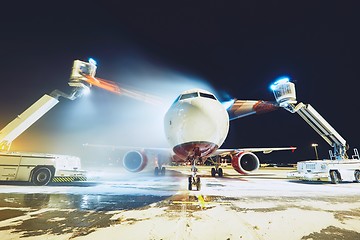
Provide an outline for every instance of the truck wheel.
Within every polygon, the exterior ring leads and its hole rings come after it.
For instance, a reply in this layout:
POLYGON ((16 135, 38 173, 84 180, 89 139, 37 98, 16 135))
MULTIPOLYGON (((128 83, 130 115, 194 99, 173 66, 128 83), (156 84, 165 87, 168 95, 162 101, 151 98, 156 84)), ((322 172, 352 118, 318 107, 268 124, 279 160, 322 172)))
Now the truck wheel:
POLYGON ((360 183, 360 170, 356 170, 354 174, 355 180, 355 182, 360 183))
POLYGON ((52 173, 49 168, 45 167, 40 167, 35 170, 32 176, 32 181, 35 185, 42 186, 47 185, 51 180, 53 176, 52 177, 52 173))
POLYGON ((332 184, 336 184, 339 183, 339 178, 337 172, 338 171, 330 171, 330 176, 331 182, 332 184))

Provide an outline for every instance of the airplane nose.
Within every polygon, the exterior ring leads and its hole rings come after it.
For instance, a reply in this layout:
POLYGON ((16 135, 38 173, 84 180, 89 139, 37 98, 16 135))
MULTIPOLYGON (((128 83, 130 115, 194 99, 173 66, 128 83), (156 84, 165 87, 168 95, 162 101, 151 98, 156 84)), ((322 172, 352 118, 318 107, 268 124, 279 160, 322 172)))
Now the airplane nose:
POLYGON ((175 138, 177 143, 181 142, 181 143, 193 141, 211 141, 218 142, 220 128, 219 123, 216 119, 217 117, 208 107, 200 106, 193 104, 188 103, 184 103, 169 114, 173 116, 166 122, 173 131, 168 134, 175 138))
POLYGON ((216 121, 214 121, 214 117, 208 109, 200 108, 194 105, 190 105, 187 110, 182 115, 183 121, 182 119, 183 124, 182 128, 187 130, 182 132, 186 133, 185 134, 193 137, 194 135, 197 136, 198 140, 212 139, 214 135, 218 130, 218 126, 216 121))

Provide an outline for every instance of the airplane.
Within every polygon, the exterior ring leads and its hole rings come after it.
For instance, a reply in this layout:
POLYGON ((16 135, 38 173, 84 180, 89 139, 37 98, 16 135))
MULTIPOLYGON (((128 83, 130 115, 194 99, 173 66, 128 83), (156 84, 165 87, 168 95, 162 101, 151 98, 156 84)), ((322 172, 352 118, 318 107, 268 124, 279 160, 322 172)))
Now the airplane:
MULTIPOLYGON (((240 174, 248 174, 258 169, 260 165, 259 159, 253 152, 261 152, 268 153, 279 150, 295 150, 295 147, 277 148, 256 148, 220 149, 228 134, 230 119, 235 119, 253 114, 275 110, 277 106, 273 103, 264 101, 242 100, 234 101, 228 111, 218 100, 213 93, 200 89, 192 89, 183 92, 179 95, 166 113, 164 119, 164 127, 166 138, 170 145, 174 155, 172 158, 191 161, 192 165, 192 176, 189 177, 189 191, 194 184, 199 190, 201 186, 200 176, 197 176, 196 162, 214 156, 223 155, 230 155, 232 167, 240 174)), ((145 154, 137 151, 137 154, 125 155, 123 162, 124 167, 128 170, 134 172, 144 168, 147 163, 145 154)), ((210 170, 213 177, 217 174, 222 177, 224 172, 220 166, 219 158, 216 158, 215 167, 210 170)), ((158 161, 156 166, 155 173, 160 169, 160 173, 164 175, 165 168, 161 166, 162 163, 158 161)))
MULTIPOLYGON (((258 169, 260 165, 259 159, 253 152, 258 152, 269 153, 273 151, 284 150, 290 150, 294 151, 297 147, 267 148, 250 148, 222 149, 220 148, 227 136, 229 131, 229 122, 231 120, 259 113, 269 112, 278 109, 277 104, 272 102, 259 100, 235 100, 230 103, 223 104, 217 99, 215 95, 208 91, 200 89, 191 89, 181 93, 175 100, 166 113, 164 117, 164 131, 170 148, 134 148, 126 153, 123 158, 123 165, 125 169, 131 172, 140 172, 147 166, 150 160, 154 160, 155 167, 154 171, 155 175, 165 175, 165 168, 163 165, 171 161, 190 161, 192 174, 189 176, 188 189, 191 190, 193 185, 200 191, 201 185, 200 176, 197 175, 196 163, 214 156, 220 156, 231 155, 231 166, 240 174, 248 174, 258 169)), ((116 83, 94 77, 95 70, 92 75, 77 71, 74 66, 78 78, 71 77, 73 81, 81 80, 101 88, 108 89, 110 84, 116 86, 110 89, 119 89, 118 93, 125 92, 118 87, 116 83)), ((221 178, 224 172, 220 166, 220 161, 216 158, 215 166, 210 170, 213 177, 217 174, 221 178)), ((85 146, 100 146, 98 145, 85 144, 85 146)), ((129 147, 115 147, 115 148, 126 149, 129 147)))

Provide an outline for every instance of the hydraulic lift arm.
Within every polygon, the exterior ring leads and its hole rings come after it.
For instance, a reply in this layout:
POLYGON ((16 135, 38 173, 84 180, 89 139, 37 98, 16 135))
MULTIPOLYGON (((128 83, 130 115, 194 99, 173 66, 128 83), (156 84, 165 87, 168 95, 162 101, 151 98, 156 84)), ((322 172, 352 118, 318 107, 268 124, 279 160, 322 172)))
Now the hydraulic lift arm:
POLYGON ((295 88, 295 84, 291 82, 286 78, 279 80, 272 85, 271 88, 273 91, 276 100, 280 106, 292 113, 298 113, 319 135, 333 148, 333 152, 329 150, 331 158, 339 159, 348 159, 347 151, 348 149, 348 145, 345 140, 314 108, 309 104, 305 104, 301 102, 297 104, 295 88))
POLYGON ((158 97, 142 92, 134 90, 126 89, 120 86, 115 82, 95 77, 96 66, 96 62, 90 58, 89 63, 78 60, 74 61, 72 73, 70 79, 69 86, 77 86, 80 84, 82 87, 85 83, 88 86, 95 86, 116 94, 125 96, 130 97, 134 99, 155 105, 161 105, 163 104, 162 100, 158 97))

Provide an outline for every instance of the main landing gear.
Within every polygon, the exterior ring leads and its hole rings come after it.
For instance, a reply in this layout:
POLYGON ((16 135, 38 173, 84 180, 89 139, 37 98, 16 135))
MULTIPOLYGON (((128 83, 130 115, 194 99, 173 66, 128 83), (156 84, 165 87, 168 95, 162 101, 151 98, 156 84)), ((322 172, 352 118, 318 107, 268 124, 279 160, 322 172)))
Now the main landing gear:
POLYGON ((155 167, 154 171, 154 175, 157 176, 165 176, 165 173, 166 171, 165 167, 155 167))
POLYGON ((216 156, 216 158, 215 167, 211 168, 211 176, 214 177, 215 177, 217 173, 219 177, 223 177, 223 170, 220 166, 219 168, 220 164, 221 159, 220 156, 216 156))
POLYGON ((211 176, 214 177, 215 177, 217 173, 219 177, 223 177, 223 169, 218 167, 214 167, 216 168, 212 168, 211 171, 211 176))

